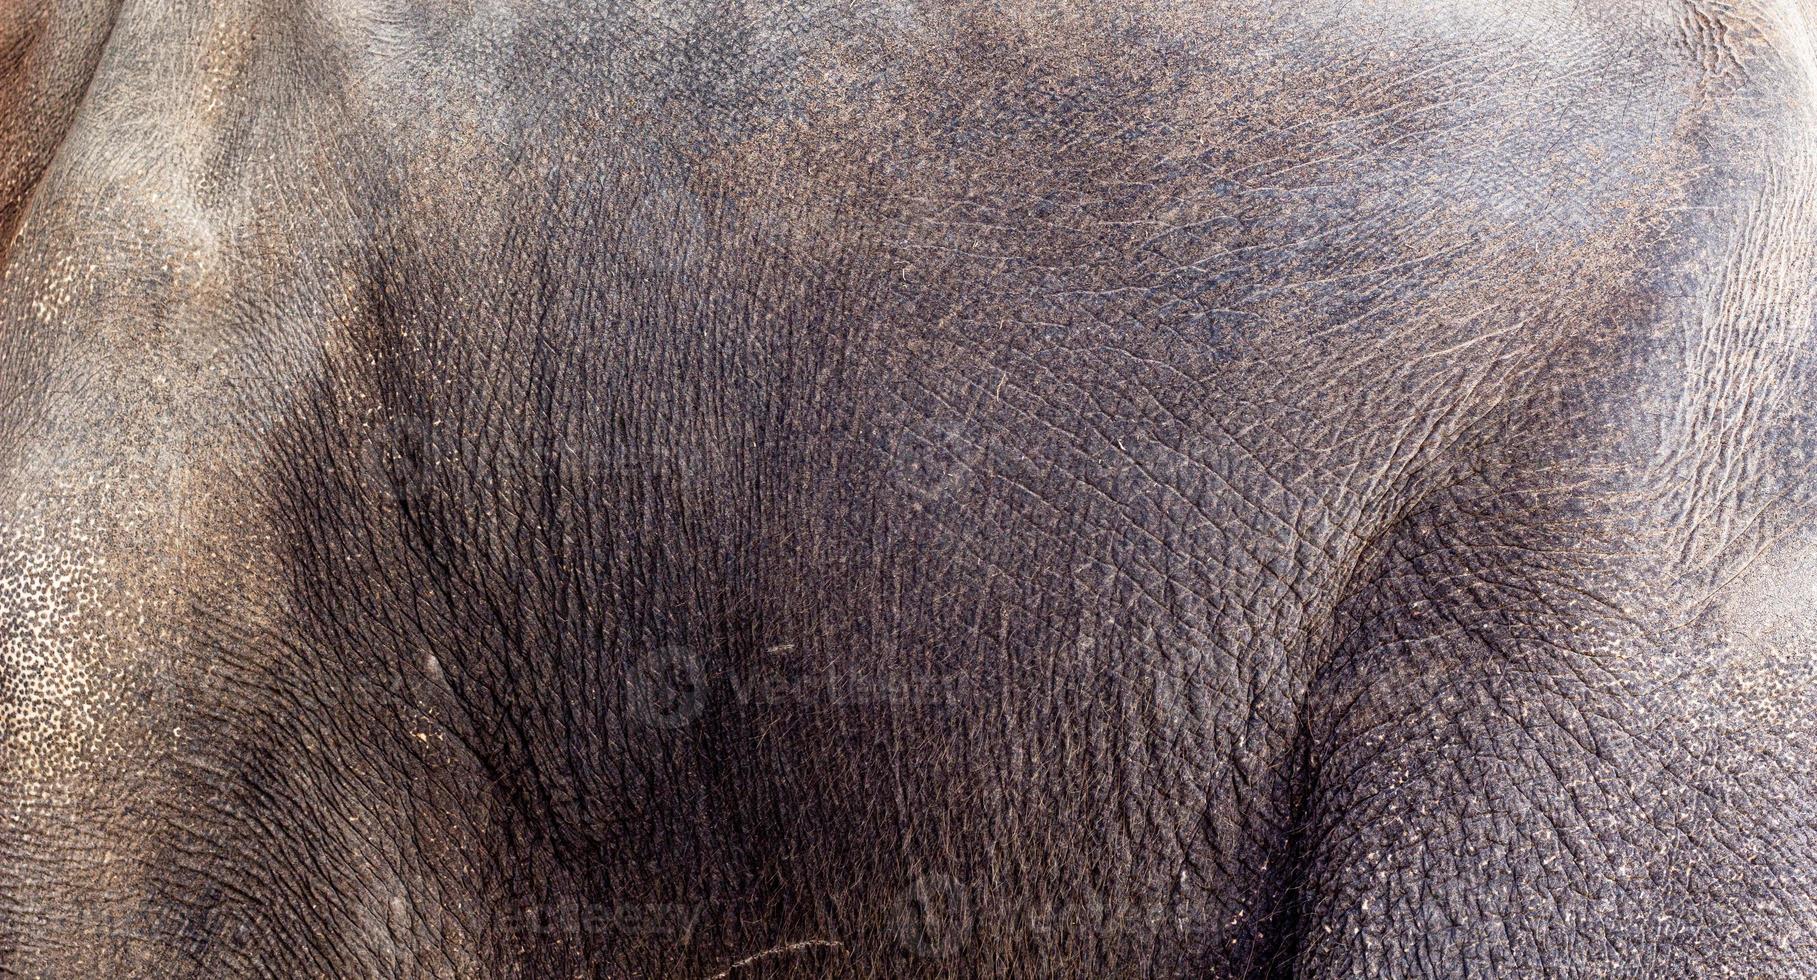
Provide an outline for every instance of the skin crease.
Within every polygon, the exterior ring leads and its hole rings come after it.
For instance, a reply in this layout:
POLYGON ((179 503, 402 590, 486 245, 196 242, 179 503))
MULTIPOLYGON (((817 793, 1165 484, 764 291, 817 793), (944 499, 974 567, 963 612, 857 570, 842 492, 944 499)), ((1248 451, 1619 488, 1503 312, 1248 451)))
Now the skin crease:
POLYGON ((663 3, 41 0, 0 7, 0 973, 11 976, 1256 976, 1800 976, 1817 972, 1817 484, 1811 480, 1817 366, 1817 10, 1796 2, 1446 3, 663 3))

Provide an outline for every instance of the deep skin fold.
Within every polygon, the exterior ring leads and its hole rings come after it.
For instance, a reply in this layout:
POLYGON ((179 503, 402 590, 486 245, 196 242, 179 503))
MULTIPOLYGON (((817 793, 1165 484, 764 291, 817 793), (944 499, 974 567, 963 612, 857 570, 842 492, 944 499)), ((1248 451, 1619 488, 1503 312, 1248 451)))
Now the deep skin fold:
POLYGON ((1245 10, 1239 5, 646 8, 502 4, 465 11, 341 3, 125 4, 1 13, 37 36, 0 103, 37 106, 0 132, 10 227, 0 282, 0 432, 5 434, 0 881, 0 970, 21 975, 874 976, 1800 975, 1813 970, 1813 854, 1810 408, 1814 192, 1810 10, 1789 4, 1245 10))

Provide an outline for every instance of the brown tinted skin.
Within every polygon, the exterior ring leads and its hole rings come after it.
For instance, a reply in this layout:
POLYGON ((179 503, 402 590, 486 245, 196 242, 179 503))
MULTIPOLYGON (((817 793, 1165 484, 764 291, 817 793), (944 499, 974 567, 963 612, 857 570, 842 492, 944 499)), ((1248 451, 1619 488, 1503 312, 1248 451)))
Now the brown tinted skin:
POLYGON ((65 3, 27 2, 12 4, 0 15, 0 119, 6 120, 0 131, 0 250, 9 247, 35 187, 73 119, 107 35, 117 4, 104 0, 65 3))
POLYGON ((0 283, 0 968, 20 975, 525 976, 1787 976, 1817 971, 1812 435, 1817 93, 1808 12, 1782 3, 1545 5, 955 4, 649 8, 254 2, 4 13, 34 52, 8 67, 1 166, 14 226, 0 283))

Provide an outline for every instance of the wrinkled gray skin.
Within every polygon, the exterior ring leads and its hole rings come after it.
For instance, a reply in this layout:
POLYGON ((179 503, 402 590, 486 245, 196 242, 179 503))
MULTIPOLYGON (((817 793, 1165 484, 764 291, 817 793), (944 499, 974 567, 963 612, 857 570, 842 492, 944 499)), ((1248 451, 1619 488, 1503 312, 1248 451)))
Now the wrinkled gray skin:
POLYGON ((1142 2, 603 4, 491 0, 21 0, 0 10, 0 973, 22 976, 1303 976, 1795 977, 1817 974, 1817 7, 1808 0, 1142 2))

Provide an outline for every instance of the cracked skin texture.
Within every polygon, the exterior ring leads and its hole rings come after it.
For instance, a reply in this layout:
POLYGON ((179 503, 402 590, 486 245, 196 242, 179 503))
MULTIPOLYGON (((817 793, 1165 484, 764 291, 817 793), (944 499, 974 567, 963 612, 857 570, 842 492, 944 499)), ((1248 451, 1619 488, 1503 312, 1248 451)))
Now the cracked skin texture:
POLYGON ((1064 3, 603 4, 41 0, 0 8, 0 973, 19 976, 1807 976, 1817 972, 1817 491, 1809 477, 1817 440, 1817 9, 1800 2, 1064 3))

